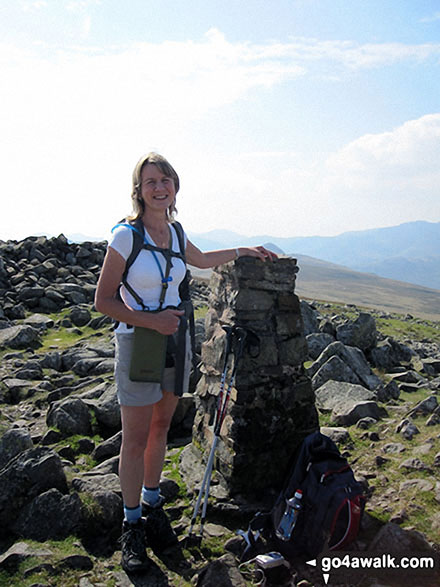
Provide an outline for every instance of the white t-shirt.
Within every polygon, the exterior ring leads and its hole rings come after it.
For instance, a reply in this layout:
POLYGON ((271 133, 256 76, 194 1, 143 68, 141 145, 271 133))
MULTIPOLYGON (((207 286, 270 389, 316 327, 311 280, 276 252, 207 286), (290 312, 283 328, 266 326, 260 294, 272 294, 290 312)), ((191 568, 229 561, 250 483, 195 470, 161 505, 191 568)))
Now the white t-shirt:
MULTIPOLYGON (((144 305, 150 310, 156 310, 159 306, 159 301, 162 289, 162 276, 152 251, 142 249, 131 266, 127 276, 127 281, 131 287, 143 301, 144 305)), ((172 257, 172 266, 169 274, 172 279, 168 284, 163 307, 178 306, 181 300, 179 294, 179 285, 185 276, 186 270, 185 262, 177 257, 172 257)), ((126 261, 132 250, 134 233, 132 229, 121 225, 115 229, 111 236, 108 246, 117 251, 126 261)), ((120 291, 122 299, 126 305, 135 310, 141 310, 142 306, 136 301, 123 284, 120 291)), ((179 240, 175 228, 169 224, 172 237, 172 250, 180 254, 179 240)), ((154 252, 156 258, 161 267, 164 276, 166 268, 166 258, 159 252, 154 252)), ((128 329, 125 323, 120 323, 115 332, 133 332, 132 328, 128 329)), ((156 245, 146 229, 144 228, 146 238, 149 244, 156 245)), ((186 248, 187 237, 184 232, 184 244, 186 248)))

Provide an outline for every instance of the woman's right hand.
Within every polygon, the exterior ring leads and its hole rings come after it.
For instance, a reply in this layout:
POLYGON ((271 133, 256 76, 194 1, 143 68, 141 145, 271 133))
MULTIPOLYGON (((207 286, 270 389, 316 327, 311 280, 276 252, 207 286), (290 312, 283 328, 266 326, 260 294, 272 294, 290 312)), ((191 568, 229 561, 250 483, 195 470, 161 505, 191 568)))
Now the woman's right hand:
POLYGON ((180 316, 184 315, 184 311, 179 310, 175 309, 166 309, 156 314, 150 314, 150 319, 154 317, 154 324, 152 327, 160 333, 166 335, 171 335, 175 333, 178 329, 180 320, 180 316))

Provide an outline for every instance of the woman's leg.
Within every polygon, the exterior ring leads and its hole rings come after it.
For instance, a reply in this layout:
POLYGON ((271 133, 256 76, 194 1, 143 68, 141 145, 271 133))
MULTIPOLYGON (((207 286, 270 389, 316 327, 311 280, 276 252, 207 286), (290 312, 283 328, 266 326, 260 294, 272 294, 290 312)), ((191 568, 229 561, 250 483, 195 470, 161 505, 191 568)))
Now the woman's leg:
POLYGON ((122 493, 125 506, 132 508, 139 506, 144 472, 144 454, 150 428, 154 408, 154 404, 146 406, 125 406, 121 405, 122 435, 122 442, 120 454, 119 469, 119 474, 122 493))
POLYGON ((153 408, 146 449, 144 453, 144 486, 153 488, 159 486, 160 479, 163 467, 166 450, 168 432, 179 398, 171 392, 163 391, 163 396, 161 400, 154 404, 153 408))

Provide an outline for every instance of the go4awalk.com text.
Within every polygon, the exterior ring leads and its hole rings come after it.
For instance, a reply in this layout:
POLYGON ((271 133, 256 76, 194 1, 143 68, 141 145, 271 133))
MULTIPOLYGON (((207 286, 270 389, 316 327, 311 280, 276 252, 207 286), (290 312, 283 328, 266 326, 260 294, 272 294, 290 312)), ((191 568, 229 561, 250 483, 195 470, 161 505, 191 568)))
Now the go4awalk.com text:
POLYGON ((439 555, 428 553, 407 553, 403 554, 375 553, 336 552, 323 554, 318 558, 307 563, 322 571, 324 581, 326 585, 335 582, 346 581, 350 577, 370 576, 379 578, 388 577, 401 578, 418 577, 428 579, 438 579, 440 585, 440 559, 439 555))

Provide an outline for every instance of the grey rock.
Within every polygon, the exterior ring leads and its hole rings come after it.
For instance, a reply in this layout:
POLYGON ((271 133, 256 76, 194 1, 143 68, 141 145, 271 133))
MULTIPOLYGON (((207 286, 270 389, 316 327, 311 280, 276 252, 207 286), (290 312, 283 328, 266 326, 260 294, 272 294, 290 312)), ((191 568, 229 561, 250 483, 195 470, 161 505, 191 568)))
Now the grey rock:
POLYGON ((363 418, 357 422, 356 427, 362 429, 367 429, 371 427, 373 425, 377 423, 377 420, 373 418, 369 417, 364 417, 366 418, 363 418))
POLYGON ((360 380, 350 367, 337 355, 333 355, 322 365, 312 378, 312 387, 315 391, 325 383, 330 380, 355 384, 361 384, 360 380))
POLYGON ((315 391, 316 402, 318 407, 326 411, 332 411, 348 404, 354 405, 355 404, 362 401, 372 401, 376 398, 374 392, 368 390, 362 386, 345 382, 327 381, 325 384, 315 391))
POLYGON ((375 320, 370 314, 362 312, 355 321, 346 323, 341 325, 336 328, 336 339, 348 346, 356 347, 364 351, 370 350, 376 345, 377 335, 375 320))
POLYGON ((113 473, 103 474, 105 475, 89 472, 80 475, 72 480, 72 487, 79 492, 98 493, 104 491, 111 491, 118 494, 121 494, 120 482, 117 474, 113 473))
POLYGON ((433 491, 434 487, 434 483, 427 479, 412 479, 401 482, 399 487, 400 491, 414 490, 414 489, 418 492, 429 492, 433 491))
POLYGON ((418 403, 408 414, 412 416, 417 415, 425 415, 432 414, 439 406, 437 398, 435 395, 431 395, 418 403))
POLYGON ((83 507, 82 515, 83 535, 89 538, 95 535, 100 536, 108 534, 110 539, 112 535, 118 534, 122 523, 123 513, 123 505, 121 496, 113 491, 97 487, 93 487, 91 491, 89 485, 84 491, 92 495, 94 503, 91 508, 83 507))
POLYGON ((92 474, 101 475, 114 474, 118 474, 119 466, 119 453, 118 455, 108 458, 99 464, 94 467, 89 472, 92 474))
POLYGON ((319 333, 313 333, 307 336, 306 337, 309 355, 311 359, 316 360, 328 345, 335 341, 335 337, 330 334, 321 332, 319 333))
POLYGON ((409 363, 414 354, 414 352, 408 347, 396 341, 390 337, 377 343, 376 347, 369 352, 372 364, 376 367, 389 370, 403 363, 409 363))
POLYGON ((412 383, 417 384, 426 382, 425 378, 415 371, 411 370, 407 370, 402 372, 392 375, 392 380, 397 381, 395 382, 412 383))
POLYGON ((67 569, 88 571, 92 570, 94 565, 92 560, 89 556, 76 554, 65 557, 58 562, 57 569, 62 570, 67 569))
POLYGON ((189 393, 185 393, 179 400, 176 410, 173 416, 170 429, 172 433, 179 429, 182 434, 191 434, 191 432, 195 414, 195 401, 193 395, 189 393))
POLYGON ((319 313, 309 304, 306 301, 302 300, 300 305, 301 307, 301 313, 303 322, 304 334, 306 336, 310 334, 319 332, 319 320, 318 322, 319 313))
POLYGON ((30 502, 38 495, 54 487, 63 493, 67 493, 67 484, 60 457, 53 451, 44 447, 37 447, 23 452, 8 463, 0 472, 0 533, 4 533, 13 524, 23 507, 30 502))
POLYGON ((410 471, 414 470, 421 471, 430 471, 430 468, 418 458, 408 458, 399 465, 399 469, 402 468, 406 469, 410 471))
POLYGON ((408 553, 421 552, 434 554, 431 546, 426 539, 421 533, 414 530, 409 530, 403 529, 395 523, 386 523, 379 531, 369 546, 368 550, 373 552, 396 553, 408 553))
MULTIPOLYGON (((314 376, 317 372, 331 357, 336 356, 345 363, 350 371, 346 371, 346 377, 352 377, 351 372, 356 376, 357 381, 349 380, 346 382, 353 383, 359 383, 372 390, 382 388, 382 381, 373 373, 362 351, 358 348, 347 346, 339 341, 330 344, 321 354, 309 370, 310 375, 314 376)), ((339 362, 333 362, 334 365, 340 365, 339 362)))
POLYGON ((382 447, 382 450, 386 453, 392 453, 396 454, 398 453, 405 452, 406 450, 405 446, 403 444, 399 443, 388 443, 382 447))
POLYGON ((333 421, 338 424, 344 426, 349 426, 357 423, 360 419, 371 418, 378 420, 383 416, 383 412, 379 407, 375 401, 363 401, 351 406, 340 407, 339 409, 333 411, 332 416, 333 421))
POLYGON ((55 371, 60 371, 62 366, 61 355, 58 351, 51 351, 46 353, 40 361, 40 366, 43 368, 57 370, 55 371))
POLYGON ((35 384, 31 381, 13 378, 13 379, 8 378, 2 381, 7 391, 3 395, 3 402, 8 403, 16 404, 28 396, 29 389, 35 384))
POLYGON ((96 461, 101 462, 111 457, 117 456, 120 450, 122 439, 122 431, 119 431, 114 435, 101 443, 97 445, 93 452, 92 456, 96 461))
POLYGON ((4 348, 9 347, 15 349, 35 348, 41 345, 40 340, 39 331, 31 326, 27 325, 18 325, 0 330, 0 348, 4 348))
POLYGON ((440 424, 440 415, 436 413, 432 414, 431 415, 426 422, 426 426, 435 426, 439 424, 440 424))
POLYGON ((71 495, 64 495, 58 490, 53 488, 37 496, 21 510, 11 529, 22 537, 43 542, 47 540, 62 540, 68 537, 69 535, 78 531, 81 519, 81 502, 78 495, 74 493, 71 495))
POLYGON ((67 371, 73 369, 74 365, 78 362, 83 360, 94 359, 96 360, 98 357, 96 351, 81 347, 82 348, 75 348, 62 352, 62 368, 67 371))
POLYGON ((377 396, 378 400, 385 403, 391 400, 395 400, 399 399, 400 395, 400 389, 395 381, 389 381, 384 387, 377 390, 377 396))
POLYGON ((8 462, 19 454, 33 447, 33 442, 30 433, 26 430, 22 428, 13 428, 4 433, 0 440, 0 469, 2 469, 8 462))
POLYGON ((217 587, 245 587, 246 583, 238 568, 234 558, 232 554, 228 553, 218 559, 208 564, 201 572, 196 583, 197 587, 213 587, 214 585, 217 587))
POLYGON ((72 322, 75 326, 82 327, 88 324, 91 318, 91 314, 88 308, 82 307, 75 307, 70 311, 69 316, 72 322))
POLYGON ((421 433, 420 432, 416 425, 408 419, 404 419, 404 420, 400 422, 396 428, 396 433, 401 433, 404 438, 411 441, 414 435, 421 433))
POLYGON ((85 402, 78 398, 70 398, 52 403, 48 411, 46 419, 47 425, 56 427, 60 431, 62 435, 66 437, 78 434, 85 435, 90 435, 92 431, 91 424, 91 416, 88 408, 85 402))
POLYGON ((336 444, 343 443, 351 442, 351 438, 349 432, 346 428, 340 427, 321 427, 320 430, 323 435, 327 436, 333 440, 336 444))
POLYGON ((27 324, 35 328, 45 331, 45 330, 54 326, 54 320, 45 315, 34 313, 28 317, 24 320, 24 324, 27 324))
POLYGON ((17 569, 19 565, 27 559, 36 557, 40 557, 44 559, 51 556, 53 553, 48 547, 36 547, 25 542, 17 542, 0 555, 0 569, 3 569, 10 573, 14 573, 17 569))
POLYGON ((116 385, 113 384, 107 387, 106 391, 97 399, 85 400, 86 404, 93 407, 98 424, 105 429, 114 430, 119 430, 121 426, 120 410, 117 396, 116 385))
POLYGON ((81 359, 74 364, 72 368, 73 372, 80 377, 84 377, 88 375, 98 375, 114 371, 114 359, 103 359, 100 357, 95 357, 93 358, 87 358, 81 359))

